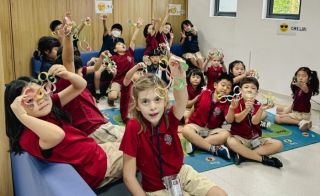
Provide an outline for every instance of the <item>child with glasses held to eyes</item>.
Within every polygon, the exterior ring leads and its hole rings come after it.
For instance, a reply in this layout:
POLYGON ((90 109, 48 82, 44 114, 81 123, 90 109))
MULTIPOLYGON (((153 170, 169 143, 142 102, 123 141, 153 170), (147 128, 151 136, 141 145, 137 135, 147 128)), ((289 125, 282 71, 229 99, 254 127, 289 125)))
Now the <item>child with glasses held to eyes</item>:
POLYGON ((202 174, 198 173, 189 166, 183 164, 183 153, 179 137, 177 131, 180 120, 183 116, 187 101, 187 91, 185 85, 185 72, 181 67, 178 62, 168 60, 173 80, 173 93, 176 101, 175 105, 169 108, 168 93, 164 83, 157 77, 153 75, 148 75, 140 78, 133 84, 132 93, 133 98, 130 110, 131 118, 127 123, 125 133, 120 148, 124 154, 124 181, 130 192, 134 195, 167 195, 177 193, 180 195, 187 192, 192 195, 226 195, 226 193, 202 174), (136 172, 138 168, 142 175, 142 187, 136 178, 136 172))
POLYGON ((262 138, 261 136, 262 134, 260 126, 261 118, 263 111, 273 106, 259 103, 255 98, 258 92, 259 84, 256 78, 252 77, 246 77, 240 81, 240 86, 242 97, 239 101, 238 106, 234 110, 234 121, 231 126, 231 134, 233 135, 228 138, 227 143, 230 149, 236 153, 235 158, 235 164, 238 165, 244 161, 254 161, 262 163, 262 164, 278 168, 280 168, 283 166, 280 160, 275 157, 267 156, 281 151, 282 147, 283 147, 282 142, 271 138, 262 138))
POLYGON ((292 92, 293 102, 291 106, 283 107, 285 106, 277 106, 277 114, 275 118, 275 122, 279 124, 291 124, 298 125, 301 131, 306 131, 312 127, 311 114, 311 102, 310 104, 311 97, 319 94, 319 80, 316 71, 311 70, 307 67, 300 67, 295 73, 291 83, 291 88, 292 92))
POLYGON ((210 90, 204 90, 199 96, 197 101, 194 106, 192 110, 192 114, 189 119, 188 124, 184 127, 182 131, 183 135, 188 141, 186 145, 186 149, 187 153, 192 153, 195 149, 196 146, 216 156, 219 156, 225 159, 229 160, 231 159, 230 154, 228 148, 222 145, 226 143, 227 139, 230 135, 228 130, 221 128, 225 119, 228 123, 232 123, 234 118, 233 110, 235 107, 235 102, 221 102, 218 96, 225 96, 230 94, 232 87, 232 79, 228 74, 224 74, 219 76, 217 80, 214 84, 216 90, 213 92, 210 90))
POLYGON ((86 87, 86 81, 80 76, 74 73, 66 71, 64 65, 53 65, 49 70, 48 75, 52 75, 69 81, 72 84, 62 91, 51 95, 43 91, 41 86, 36 83, 31 79, 29 83, 25 79, 21 80, 19 79, 11 82, 6 86, 5 95, 6 132, 10 142, 10 151, 17 153, 22 153, 25 151, 39 159, 51 162, 67 163, 73 166, 84 180, 89 184, 92 189, 102 186, 122 176, 122 155, 116 146, 111 143, 106 143, 99 145, 82 131, 72 126, 68 117, 61 108, 81 93, 86 87))

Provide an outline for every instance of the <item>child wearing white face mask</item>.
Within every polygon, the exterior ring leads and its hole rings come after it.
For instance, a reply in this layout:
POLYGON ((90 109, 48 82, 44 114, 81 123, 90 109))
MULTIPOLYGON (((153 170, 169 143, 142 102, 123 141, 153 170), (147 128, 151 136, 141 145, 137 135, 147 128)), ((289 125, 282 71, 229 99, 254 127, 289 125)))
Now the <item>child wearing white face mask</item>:
MULTIPOLYGON (((107 20, 107 15, 103 15, 102 18, 103 26, 104 30, 103 37, 103 42, 99 53, 99 57, 100 55, 103 51, 108 50, 112 55, 116 54, 114 50, 116 43, 120 42, 125 43, 123 38, 121 38, 122 32, 122 25, 118 23, 113 24, 111 28, 111 32, 108 31, 106 22, 107 20)), ((108 85, 100 85, 101 81, 104 84, 109 84, 113 77, 113 75, 105 70, 101 71, 101 70, 94 72, 94 80, 95 92, 94 94, 96 101, 99 101, 100 97, 104 95, 100 93, 106 91, 106 86, 108 85), (103 80, 99 79, 101 78, 101 74, 103 75, 103 80), (100 90, 100 86, 105 88, 100 90)))

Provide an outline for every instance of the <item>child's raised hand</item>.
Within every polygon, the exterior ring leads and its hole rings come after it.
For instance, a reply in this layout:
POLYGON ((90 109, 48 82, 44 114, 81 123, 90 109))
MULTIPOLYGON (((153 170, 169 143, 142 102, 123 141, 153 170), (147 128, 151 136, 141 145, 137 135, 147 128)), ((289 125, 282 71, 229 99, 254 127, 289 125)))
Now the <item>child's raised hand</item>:
POLYGON ((92 57, 87 63, 87 66, 92 66, 97 62, 97 58, 96 57, 92 57))
POLYGON ((233 98, 230 103, 230 106, 228 106, 232 109, 234 109, 238 107, 239 99, 237 98, 233 98))
POLYGON ((137 21, 137 25, 136 26, 137 28, 141 28, 143 25, 143 20, 140 16, 137 21))
POLYGON ((246 109, 249 113, 253 108, 254 101, 252 100, 246 100, 245 103, 245 111, 246 109))
POLYGON ((70 72, 67 71, 65 67, 65 66, 57 64, 55 64, 51 66, 48 72, 49 75, 58 76, 61 78, 68 80, 68 75, 69 77, 70 72))
POLYGON ((186 38, 185 32, 183 31, 181 32, 180 33, 182 38, 186 38))
POLYGON ((100 18, 102 21, 106 21, 107 19, 107 15, 106 14, 102 14, 100 17, 100 18))
POLYGON ((170 68, 171 74, 173 77, 186 78, 186 72, 182 69, 181 62, 185 61, 180 57, 173 55, 171 55, 169 59, 169 62, 168 63, 170 68))
MULTIPOLYGON (((23 106, 23 100, 26 99, 27 99, 27 94, 26 96, 23 92, 23 94, 15 98, 15 99, 10 106, 12 110, 16 116, 16 117, 20 117, 25 114, 27 114, 27 112, 23 106)), ((24 93, 26 91, 25 89, 24 93)))

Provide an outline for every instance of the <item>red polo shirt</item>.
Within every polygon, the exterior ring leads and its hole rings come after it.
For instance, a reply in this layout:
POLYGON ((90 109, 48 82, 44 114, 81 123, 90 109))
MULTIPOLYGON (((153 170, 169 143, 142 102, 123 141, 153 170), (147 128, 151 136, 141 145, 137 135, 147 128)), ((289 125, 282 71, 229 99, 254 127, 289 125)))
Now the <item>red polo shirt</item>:
POLYGON ((117 83, 122 84, 124 78, 128 70, 132 68, 134 65, 135 64, 134 59, 134 52, 130 47, 125 53, 124 55, 115 54, 110 58, 116 63, 117 67, 117 72, 115 76, 112 81, 117 83))
MULTIPOLYGON (((81 93, 81 94, 76 97, 63 107, 63 110, 67 112, 72 118, 72 125, 80 130, 85 132, 88 136, 89 135, 97 129, 103 124, 107 123, 109 121, 106 121, 104 117, 98 108, 97 108, 92 96, 89 90, 86 87, 81 93)), ((68 87, 71 83, 68 81, 60 78, 56 84, 57 90, 56 92, 59 92, 68 87)))
POLYGON ((157 48, 158 48, 159 44, 160 43, 164 43, 165 41, 164 37, 159 32, 157 33, 153 36, 152 36, 149 34, 147 35, 146 40, 146 47, 144 51, 144 55, 150 56, 149 55, 149 53, 153 50, 157 48))
MULTIPOLYGON (((85 133, 75 128, 69 123, 62 120, 58 120, 56 116, 52 112, 48 115, 40 118, 41 119, 52 123, 60 127, 64 130, 65 134, 64 139, 58 144, 52 148, 52 153, 50 157, 45 157, 42 155, 42 151, 39 145, 39 138, 31 129, 25 128, 21 135, 19 142, 21 146, 25 151, 39 159, 54 162, 67 163, 72 165, 89 185, 93 188, 97 188, 104 178, 107 168, 107 157, 105 153, 101 147, 91 138, 87 137, 85 133)), ((60 100, 57 94, 53 94, 52 99, 53 103, 59 107, 61 106, 60 100)))
POLYGON ((187 86, 188 96, 188 100, 192 100, 193 99, 198 95, 201 93, 202 89, 195 88, 190 84, 188 85, 187 86))
POLYGON ((194 111, 189 119, 189 123, 193 123, 198 125, 202 127, 206 127, 210 129, 221 127, 224 121, 225 121, 225 117, 228 113, 229 107, 229 102, 224 103, 218 102, 213 103, 212 107, 211 105, 213 93, 213 92, 209 90, 204 90, 200 95, 197 102, 195 103, 194 107, 194 111), (211 111, 210 119, 207 118, 209 118, 209 114, 211 111))
POLYGON ((208 81, 207 82, 207 89, 209 89, 213 91, 214 91, 214 83, 221 74, 224 73, 224 68, 220 65, 216 67, 214 66, 210 66, 207 71, 206 73, 208 81))
POLYGON ((156 134, 158 128, 153 128, 153 135, 152 132, 151 124, 147 122, 147 126, 146 131, 143 131, 139 134, 141 127, 139 122, 135 119, 130 119, 127 124, 120 148, 125 153, 136 158, 137 167, 142 174, 142 186, 145 192, 154 192, 165 188, 161 180, 159 159, 158 140, 158 136, 160 143, 160 151, 162 162, 163 176, 178 174, 183 164, 183 153, 179 137, 177 133, 177 129, 180 121, 174 116, 172 107, 168 113, 169 128, 167 128, 165 123, 164 116, 159 123, 159 135, 156 134))
MULTIPOLYGON (((234 121, 232 124, 230 133, 233 135, 237 135, 242 137, 246 139, 251 139, 257 135, 261 136, 262 134, 260 126, 260 123, 256 125, 251 124, 251 120, 252 116, 256 114, 261 105, 257 100, 256 101, 255 99, 253 111, 252 109, 250 116, 249 114, 244 118, 244 120, 239 123, 238 123, 234 121)), ((245 111, 245 104, 244 99, 240 99, 239 103, 237 108, 234 109, 234 113, 236 114, 242 112, 244 109, 245 111)))
POLYGON ((125 124, 128 120, 128 115, 129 105, 131 98, 131 89, 132 83, 131 83, 127 86, 126 86, 122 84, 121 86, 121 90, 120 105, 120 112, 122 120, 125 124))
POLYGON ((296 86, 295 91, 293 98, 294 98, 293 102, 293 106, 292 110, 299 112, 309 113, 311 109, 311 105, 310 101, 312 96, 312 92, 310 88, 308 92, 309 93, 304 93, 298 86, 297 88, 296 86))

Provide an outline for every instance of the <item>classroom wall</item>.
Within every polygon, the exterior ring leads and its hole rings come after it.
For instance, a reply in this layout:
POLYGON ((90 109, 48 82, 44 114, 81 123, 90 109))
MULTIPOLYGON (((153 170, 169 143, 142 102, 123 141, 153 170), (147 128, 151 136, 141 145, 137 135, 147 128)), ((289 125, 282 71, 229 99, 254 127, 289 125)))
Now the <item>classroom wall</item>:
MULTIPOLYGON (((213 47, 222 48, 225 54, 225 62, 228 64, 236 59, 243 60, 246 65, 258 70, 260 77, 259 81, 262 89, 285 95, 290 95, 290 83, 293 76, 298 67, 303 66, 307 66, 313 70, 317 70, 320 75, 319 56, 319 52, 318 47, 320 44, 319 34, 320 36, 320 12, 316 9, 320 7, 320 1, 316 0, 308 0, 302 1, 301 12, 301 19, 294 25, 308 28, 306 32, 296 32, 296 35, 278 35, 277 30, 280 23, 285 20, 267 19, 263 19, 262 14, 263 6, 266 0, 238 0, 238 9, 236 17, 209 17, 210 3, 211 0, 189 0, 188 3, 189 8, 188 13, 188 17, 199 30, 199 37, 200 47, 203 53, 207 54, 208 50, 213 47)), ((320 103, 320 96, 312 98, 320 103)))
MULTIPOLYGON (((7 5, 10 9, 0 9, 6 12, 11 11, 10 17, 5 18, 3 26, 7 32, 4 33, 3 37, 7 37, 12 36, 13 44, 13 65, 6 70, 12 69, 13 76, 31 75, 31 64, 30 60, 33 53, 37 47, 37 42, 41 36, 47 36, 51 35, 49 27, 50 22, 55 19, 62 19, 66 11, 70 10, 73 19, 78 25, 83 18, 89 16, 92 20, 91 25, 85 27, 80 35, 80 40, 87 41, 93 50, 100 50, 102 42, 103 26, 99 15, 95 13, 94 6, 95 0, 48 0, 44 1, 40 0, 19 0, 15 1, 11 0, 6 0, 7 5)), ((113 0, 113 13, 108 15, 107 25, 109 30, 113 23, 121 23, 123 26, 123 37, 128 45, 134 29, 128 22, 130 19, 136 21, 139 16, 143 18, 145 24, 150 23, 152 17, 164 17, 168 3, 177 3, 182 5, 183 9, 187 10, 187 0, 113 0)), ((180 16, 170 16, 168 22, 172 23, 174 29, 180 29, 180 24, 186 18, 185 13, 180 16)), ((145 46, 145 40, 142 33, 143 27, 136 41, 136 46, 141 47, 145 46)), ((179 38, 178 33, 175 38, 176 43, 179 38)), ((10 56, 6 56, 5 61, 10 56)), ((6 41, 11 39, 2 39, 6 41)), ((10 77, 5 79, 8 81, 10 77)))

